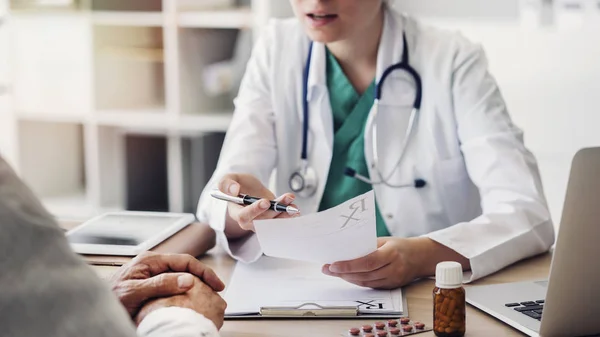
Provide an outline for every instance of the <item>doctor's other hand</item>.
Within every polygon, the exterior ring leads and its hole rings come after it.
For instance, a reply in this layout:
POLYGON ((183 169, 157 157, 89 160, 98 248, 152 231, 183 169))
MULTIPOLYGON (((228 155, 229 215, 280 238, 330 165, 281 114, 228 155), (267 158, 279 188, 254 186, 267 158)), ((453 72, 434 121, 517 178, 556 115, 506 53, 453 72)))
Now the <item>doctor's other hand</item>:
POLYGON ((255 197, 262 198, 259 202, 256 202, 251 205, 244 206, 233 203, 228 203, 228 217, 226 227, 226 233, 228 237, 240 237, 246 234, 247 231, 254 231, 253 221, 260 219, 288 218, 293 216, 283 212, 277 212, 269 210, 270 204, 270 200, 276 200, 286 205, 292 205, 295 198, 294 194, 290 193, 284 194, 278 198, 267 188, 255 176, 247 174, 228 174, 222 178, 219 184, 219 190, 224 193, 233 196, 244 194, 255 197))
POLYGON ((168 297, 154 299, 144 304, 135 318, 136 325, 139 325, 146 316, 152 312, 161 308, 172 307, 188 308, 193 310, 202 315, 213 322, 218 330, 223 326, 224 318, 224 314, 227 304, 223 298, 210 287, 204 283, 197 277, 193 277, 191 289, 182 294, 168 297))
POLYGON ((378 289, 394 289, 408 284, 418 278, 431 276, 435 275, 435 266, 441 261, 456 261, 462 264, 464 269, 470 268, 468 259, 448 248, 426 237, 410 238, 402 238, 387 237, 378 239, 378 249, 369 255, 349 261, 336 262, 330 265, 323 265, 322 272, 327 275, 341 278, 349 282, 360 286, 378 289))

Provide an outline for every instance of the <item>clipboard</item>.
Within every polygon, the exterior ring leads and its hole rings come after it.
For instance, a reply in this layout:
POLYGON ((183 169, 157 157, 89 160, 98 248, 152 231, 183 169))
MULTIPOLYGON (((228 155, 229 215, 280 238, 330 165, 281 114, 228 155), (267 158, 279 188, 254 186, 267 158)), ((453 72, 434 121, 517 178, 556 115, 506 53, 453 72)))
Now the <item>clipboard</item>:
POLYGON ((335 306, 325 307, 315 303, 306 303, 298 306, 286 307, 260 307, 260 317, 280 317, 284 318, 289 317, 330 317, 334 316, 347 317, 357 317, 359 313, 358 308, 354 306, 335 306))
POLYGON ((390 290, 377 290, 356 286, 341 279, 323 275, 319 264, 315 264, 263 256, 256 262, 250 264, 238 263, 226 290, 224 298, 229 303, 225 313, 225 320, 264 319, 382 319, 403 317, 408 315, 406 299, 403 295, 402 289, 390 290))
MULTIPOLYGON (((268 306, 260 307, 259 313, 251 313, 236 315, 225 315, 226 320, 263 319, 356 319, 360 318, 373 319, 391 319, 408 316, 408 310, 405 309, 401 312, 382 312, 368 313, 360 312, 357 306, 323 306, 316 303, 305 303, 298 306, 268 306)), ((407 308, 406 298, 403 298, 403 308, 407 308)))

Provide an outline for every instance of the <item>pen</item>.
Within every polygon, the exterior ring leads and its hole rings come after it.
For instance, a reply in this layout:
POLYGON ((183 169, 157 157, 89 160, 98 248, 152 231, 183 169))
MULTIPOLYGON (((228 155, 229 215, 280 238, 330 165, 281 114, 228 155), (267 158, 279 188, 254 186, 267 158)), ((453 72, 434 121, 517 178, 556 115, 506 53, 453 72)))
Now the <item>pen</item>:
MULTIPOLYGON (((212 197, 222 200, 235 203, 241 205, 250 205, 261 200, 261 198, 249 196, 249 195, 240 194, 238 197, 228 195, 218 190, 214 190, 210 193, 212 197)), ((277 212, 286 212, 291 215, 297 214, 300 212, 297 208, 280 203, 277 201, 271 200, 270 203, 271 204, 269 209, 273 210, 277 212)))

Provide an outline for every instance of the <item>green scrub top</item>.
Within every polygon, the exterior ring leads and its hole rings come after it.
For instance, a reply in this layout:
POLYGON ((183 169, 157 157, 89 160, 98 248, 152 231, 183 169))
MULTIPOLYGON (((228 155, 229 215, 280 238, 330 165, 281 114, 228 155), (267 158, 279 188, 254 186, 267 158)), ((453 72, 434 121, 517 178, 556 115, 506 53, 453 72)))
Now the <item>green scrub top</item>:
MULTIPOLYGON (((333 156, 323 196, 318 210, 325 210, 336 206, 352 198, 372 190, 372 185, 347 176, 343 173, 346 167, 353 168, 359 174, 369 177, 367 165, 364 153, 364 132, 366 121, 374 101, 375 80, 361 97, 356 91, 344 73, 336 58, 327 49, 327 62, 326 66, 327 84, 333 116, 334 126, 333 156)), ((378 207, 376 207, 377 237, 390 236, 388 229, 378 207)))

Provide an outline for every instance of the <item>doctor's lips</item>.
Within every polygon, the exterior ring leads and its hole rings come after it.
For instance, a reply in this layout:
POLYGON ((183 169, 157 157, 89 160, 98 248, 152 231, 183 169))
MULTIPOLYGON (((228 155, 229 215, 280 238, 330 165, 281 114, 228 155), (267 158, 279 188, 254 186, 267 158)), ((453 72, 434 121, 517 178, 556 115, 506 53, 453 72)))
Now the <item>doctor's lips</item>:
POLYGON ((338 15, 334 14, 328 14, 320 12, 318 13, 311 13, 307 14, 308 21, 311 26, 315 28, 324 26, 334 21, 338 18, 338 15))

